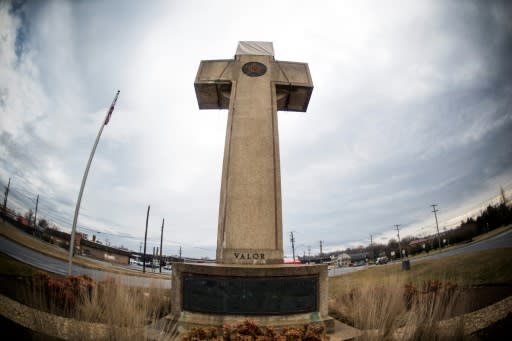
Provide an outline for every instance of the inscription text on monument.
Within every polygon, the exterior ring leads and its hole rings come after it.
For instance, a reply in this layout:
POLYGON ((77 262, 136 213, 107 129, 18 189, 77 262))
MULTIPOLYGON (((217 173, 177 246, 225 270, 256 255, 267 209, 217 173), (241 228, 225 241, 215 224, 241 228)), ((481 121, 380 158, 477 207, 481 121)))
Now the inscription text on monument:
POLYGON ((268 278, 240 277, 219 277, 195 275, 188 275, 183 278, 183 309, 192 312, 205 312, 218 314, 273 315, 304 313, 318 311, 318 277, 314 276, 300 277, 272 277, 268 278))
POLYGON ((244 253, 234 252, 233 254, 236 259, 246 259, 251 260, 249 259, 258 260, 264 260, 265 258, 265 254, 263 253, 244 253))

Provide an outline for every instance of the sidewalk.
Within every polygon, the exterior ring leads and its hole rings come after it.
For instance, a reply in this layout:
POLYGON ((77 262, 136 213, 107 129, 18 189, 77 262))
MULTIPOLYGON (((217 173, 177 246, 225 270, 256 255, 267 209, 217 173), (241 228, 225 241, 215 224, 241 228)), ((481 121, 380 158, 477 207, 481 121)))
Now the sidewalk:
POLYGON ((361 331, 359 329, 352 327, 337 320, 334 320, 334 329, 335 329, 334 333, 330 334, 328 334, 330 338, 331 341, 351 340, 360 335, 361 335, 361 331))

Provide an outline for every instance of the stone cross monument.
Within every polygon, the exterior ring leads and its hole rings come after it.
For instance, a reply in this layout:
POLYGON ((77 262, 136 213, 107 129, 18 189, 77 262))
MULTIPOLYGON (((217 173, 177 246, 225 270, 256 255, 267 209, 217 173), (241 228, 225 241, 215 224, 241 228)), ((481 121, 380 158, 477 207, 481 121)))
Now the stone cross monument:
POLYGON ((273 45, 269 42, 240 42, 233 60, 209 60, 201 62, 194 85, 200 109, 229 109, 224 155, 218 226, 217 263, 232 264, 278 264, 283 262, 283 251, 279 147, 277 111, 306 111, 313 87, 308 65, 303 63, 276 61, 274 57, 273 45))
POLYGON ((171 296, 172 300, 171 312, 168 317, 177 323, 179 331, 196 326, 213 326, 217 328, 248 318, 262 325, 278 327, 299 326, 312 322, 324 322, 329 332, 333 330, 334 322, 328 315, 328 297, 327 266, 310 264, 293 265, 283 264, 283 248, 281 206, 280 168, 277 110, 296 111, 306 111, 313 87, 307 63, 275 61, 272 42, 240 42, 234 59, 201 61, 194 85, 200 109, 229 109, 224 156, 219 212, 217 263, 173 263, 171 296))

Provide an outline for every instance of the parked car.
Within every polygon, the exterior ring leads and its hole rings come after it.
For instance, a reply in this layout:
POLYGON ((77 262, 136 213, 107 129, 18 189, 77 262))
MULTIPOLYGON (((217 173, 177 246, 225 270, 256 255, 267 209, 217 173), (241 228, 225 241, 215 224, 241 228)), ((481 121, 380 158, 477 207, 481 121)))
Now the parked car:
POLYGON ((375 263, 376 264, 378 265, 383 264, 387 264, 389 260, 387 260, 389 259, 385 256, 381 257, 378 257, 375 263))

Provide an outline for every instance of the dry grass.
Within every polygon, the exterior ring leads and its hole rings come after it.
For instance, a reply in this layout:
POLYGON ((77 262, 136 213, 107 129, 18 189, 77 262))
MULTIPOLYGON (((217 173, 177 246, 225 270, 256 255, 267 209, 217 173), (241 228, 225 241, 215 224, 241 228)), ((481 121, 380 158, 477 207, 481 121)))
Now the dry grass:
POLYGON ((464 340, 464 326, 461 320, 449 329, 439 327, 439 322, 452 316, 457 304, 458 291, 456 286, 451 284, 437 281, 429 281, 418 287, 410 283, 405 282, 403 278, 397 277, 390 277, 384 280, 375 279, 357 287, 348 287, 345 294, 334 297, 330 302, 330 313, 336 317, 357 328, 362 330, 362 334, 357 340, 460 340, 464 340))
POLYGON ((463 305, 471 302, 462 302, 463 289, 470 287, 493 286, 512 286, 512 269, 510 265, 511 248, 503 248, 465 254, 426 261, 411 263, 411 271, 402 271, 400 263, 383 266, 378 266, 329 279, 330 309, 331 315, 363 331, 362 340, 471 340, 471 336, 464 336, 464 321, 460 317, 448 328, 440 328, 439 322, 453 316, 465 309, 463 305))
POLYGON ((170 312, 170 297, 168 291, 154 287, 149 289, 133 288, 124 286, 113 280, 109 280, 99 285, 91 293, 89 297, 86 296, 82 304, 78 306, 75 312, 77 319, 106 324, 108 326, 109 340, 123 340, 128 338, 131 340, 144 340, 147 338, 146 327, 162 318, 170 312))
MULTIPOLYGON (((168 338, 172 333, 170 326, 162 322, 162 318, 170 312, 170 296, 169 289, 164 289, 154 286, 150 288, 137 288, 125 286, 113 279, 97 283, 85 277, 60 278, 43 275, 35 276, 31 289, 27 294, 27 299, 32 307, 52 314, 69 318, 70 339, 91 339, 91 335, 99 335, 110 340, 140 340, 155 339, 155 335, 164 335, 163 330, 168 338), (82 329, 77 336, 76 329, 82 329)), ((53 330, 58 326, 45 326, 48 322, 46 316, 35 311, 34 316, 35 330, 46 330, 51 335, 56 335, 53 330)))
POLYGON ((400 263, 390 264, 383 266, 377 266, 340 276, 329 278, 329 296, 339 296, 352 288, 359 287, 368 282, 372 283, 376 280, 389 282, 397 280, 403 283, 411 282, 418 285, 426 281, 440 279, 453 282, 463 287, 490 285, 512 285, 512 267, 510 267, 510 258, 512 254, 512 248, 499 248, 476 252, 411 263, 411 271, 402 271, 400 263))

